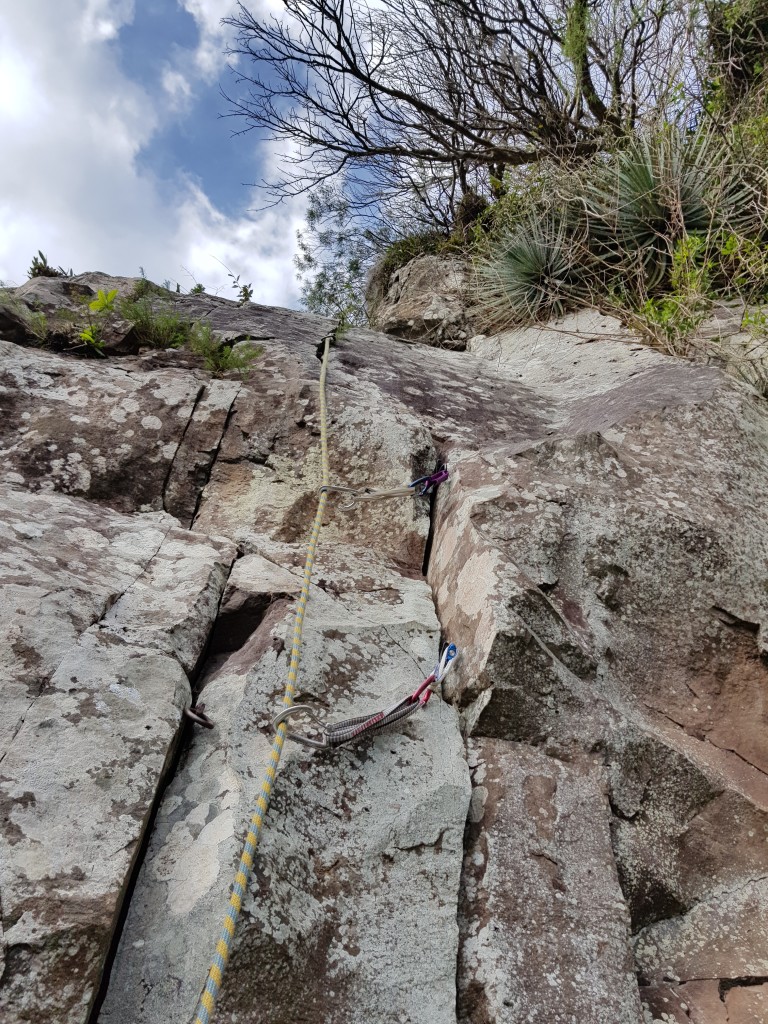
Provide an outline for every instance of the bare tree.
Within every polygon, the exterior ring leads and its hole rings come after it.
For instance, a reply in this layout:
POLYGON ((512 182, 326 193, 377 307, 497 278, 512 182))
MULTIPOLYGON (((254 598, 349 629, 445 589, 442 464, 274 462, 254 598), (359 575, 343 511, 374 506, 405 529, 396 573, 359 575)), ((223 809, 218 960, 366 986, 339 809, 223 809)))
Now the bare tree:
POLYGON ((460 197, 471 190, 486 194, 500 191, 506 170, 546 158, 566 159, 593 152, 614 136, 632 129, 648 112, 668 111, 680 98, 691 73, 700 28, 685 0, 379 0, 371 7, 365 0, 285 0, 284 16, 257 20, 242 3, 229 23, 238 31, 233 54, 239 58, 231 112, 244 118, 247 125, 286 145, 282 173, 265 185, 277 199, 306 191, 342 174, 352 207, 414 197, 433 224, 449 223, 460 197))

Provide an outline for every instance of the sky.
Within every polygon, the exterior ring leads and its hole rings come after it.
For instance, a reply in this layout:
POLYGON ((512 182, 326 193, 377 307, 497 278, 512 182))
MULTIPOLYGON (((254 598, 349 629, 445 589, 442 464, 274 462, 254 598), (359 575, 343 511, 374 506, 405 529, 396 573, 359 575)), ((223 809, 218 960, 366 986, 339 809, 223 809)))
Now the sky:
MULTIPOLYGON (((237 87, 225 51, 231 36, 220 20, 235 11, 235 0, 7 0, 0 11, 0 281, 11 286, 24 283, 32 257, 41 249, 51 264, 78 272, 97 271, 138 277, 141 268, 155 282, 179 282, 184 291, 199 281, 208 291, 234 297, 227 269, 254 288, 254 302, 298 307, 298 290, 293 263, 297 232, 303 220, 301 203, 267 209, 268 198, 251 184, 267 177, 279 154, 253 131, 242 135, 243 119, 230 117, 221 89, 232 93, 237 87)), ((253 13, 280 12, 280 0, 247 0, 253 13)))

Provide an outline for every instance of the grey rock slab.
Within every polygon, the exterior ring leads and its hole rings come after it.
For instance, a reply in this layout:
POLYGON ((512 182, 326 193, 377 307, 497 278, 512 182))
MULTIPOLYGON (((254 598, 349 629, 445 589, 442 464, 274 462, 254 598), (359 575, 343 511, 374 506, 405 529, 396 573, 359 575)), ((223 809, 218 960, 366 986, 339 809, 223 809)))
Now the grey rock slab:
POLYGON ((117 289, 119 298, 128 298, 141 279, 121 276, 114 276, 99 272, 89 272, 68 277, 38 277, 32 278, 13 290, 14 297, 22 300, 26 303, 47 312, 51 312, 65 308, 81 312, 87 301, 96 297, 99 289, 107 292, 117 289))
POLYGON ((162 510, 165 485, 179 445, 204 385, 191 374, 170 369, 133 373, 112 363, 74 360, 0 342, 0 480, 32 490, 57 491, 99 502, 123 512, 162 510))
POLYGON ((235 555, 234 546, 224 538, 210 538, 200 534, 173 528, 168 532, 156 554, 143 572, 102 618, 100 627, 131 642, 150 646, 173 655, 188 674, 193 675, 217 616, 219 602, 235 555))
POLYGON ((712 747, 690 739, 681 743, 680 730, 672 728, 655 736, 626 724, 620 737, 615 738, 609 764, 612 806, 614 810, 613 841, 623 888, 629 901, 635 929, 679 914, 711 895, 734 887, 767 871, 768 791, 764 776, 744 764, 739 775, 723 755, 719 764, 712 747))
MULTIPOLYGON (((249 533, 267 534, 283 544, 301 542, 308 534, 316 509, 322 480, 319 430, 318 383, 311 377, 282 364, 277 377, 259 373, 242 388, 235 402, 195 522, 196 529, 228 535, 242 543, 249 533)), ((332 358, 331 365, 329 436, 333 484, 378 489, 401 487, 434 470, 437 458, 429 431, 410 409, 355 381, 332 358)), ((394 558, 408 573, 420 572, 429 525, 429 503, 425 499, 409 496, 345 507, 347 494, 332 491, 323 526, 323 542, 369 545, 381 555, 394 558)))
MULTIPOLYGON (((346 1024, 374 1020, 383 1024, 455 1022, 456 905, 469 784, 455 712, 436 697, 402 729, 338 752, 313 754, 296 744, 287 744, 217 1010, 216 1021, 274 1022, 309 1017, 346 1024)), ((120 944, 99 1024, 171 1024, 190 1020, 214 950, 246 824, 254 806, 271 742, 269 719, 280 706, 292 620, 290 590, 298 582, 292 565, 280 565, 261 554, 243 557, 231 592, 271 598, 253 632, 237 648, 215 657, 201 693, 217 725, 214 731, 197 735, 163 801, 120 944)), ((437 651, 437 627, 428 589, 378 559, 362 569, 376 585, 361 596, 350 590, 346 548, 326 545, 319 574, 326 588, 313 587, 306 623, 299 696, 334 721, 382 707, 408 692, 430 671, 437 651)))
POLYGON ((111 605, 131 587, 157 553, 176 521, 160 514, 137 518, 125 517, 61 495, 10 490, 0 498, 0 630, 2 634, 2 659, 0 663, 6 712, 0 724, 1 749, 4 753, 28 704, 44 691, 49 679, 80 634, 102 618, 111 605))
MULTIPOLYGON (((338 333, 329 368, 331 466, 335 483, 383 488, 408 482, 448 460, 452 477, 433 503, 434 545, 428 567, 443 633, 463 649, 444 695, 458 707, 467 730, 536 746, 566 794, 582 793, 588 819, 602 822, 580 850, 608 872, 602 769, 584 768, 584 758, 602 762, 609 786, 613 851, 634 929, 644 932, 707 910, 711 935, 723 936, 738 908, 730 897, 767 873, 764 833, 768 806, 763 694, 766 682, 765 508, 768 507, 768 425, 765 402, 718 371, 656 354, 607 318, 587 312, 546 329, 473 339, 470 352, 444 351, 359 329, 338 333)), ((196 736, 165 802, 119 955, 104 1013, 124 1012, 127 1022, 191 1013, 211 955, 245 821, 253 807, 271 716, 279 705, 306 537, 317 504, 319 465, 318 378, 322 337, 335 325, 321 318, 211 296, 170 296, 183 319, 204 320, 230 340, 249 337, 265 348, 247 382, 213 382, 188 351, 148 351, 137 357, 83 363, 1 343, 1 473, 10 486, 72 492, 102 504, 95 514, 113 525, 107 506, 171 510, 195 526, 200 547, 164 517, 124 520, 100 534, 86 503, 49 507, 48 520, 63 516, 62 550, 35 548, 22 510, 2 538, 11 538, 15 562, 3 593, 13 596, 0 664, 17 704, 10 737, 66 657, 93 638, 191 669, 210 630, 203 696, 216 729, 196 736), (230 575, 216 625, 209 630, 230 558, 229 537, 244 555, 230 575)), ((290 748, 220 1012, 232 1022, 318 1016, 344 1024, 399 1009, 403 1020, 453 1020, 460 820, 467 799, 454 713, 433 699, 427 711, 391 738, 319 758, 290 748), (417 951, 416 918, 424 920, 428 947, 417 951)), ((420 574, 430 516, 424 498, 342 508, 343 498, 329 501, 310 607, 301 697, 336 719, 403 693, 436 658, 435 616, 420 574)), ((693 957, 690 930, 680 925, 668 941, 671 957, 693 957)), ((758 962, 763 947, 754 933, 731 967, 758 962)), ((112 285, 103 277, 74 285, 88 290, 112 285)))
POLYGON ((4 707, 0 745, 0 897, 5 963, 0 990, 0 1015, 11 1024, 44 1019, 69 1024, 87 1020, 139 846, 179 736, 182 708, 191 702, 187 675, 203 653, 235 549, 229 542, 182 531, 168 515, 126 516, 64 495, 11 491, 0 498, 0 599, 2 639, 0 669, 4 707))
POLYGON ((526 746, 486 738, 469 742, 473 787, 460 905, 461 940, 458 973, 458 1003, 460 1024, 518 1024, 642 1024, 643 1020, 630 947, 629 916, 621 892, 612 853, 606 776, 603 767, 588 762, 565 764, 526 746))
POLYGON ((639 933, 634 941, 635 956, 639 972, 648 982, 655 983, 670 980, 681 982, 708 978, 735 979, 751 977, 764 979, 768 974, 768 874, 746 882, 735 888, 714 894, 698 903, 684 914, 650 925, 639 933))
POLYGON ((527 386, 509 368, 463 353, 440 350, 413 343, 394 342, 381 334, 361 329, 351 329, 343 334, 334 348, 332 365, 355 379, 360 386, 374 387, 390 399, 403 405, 420 418, 431 432, 442 457, 449 460, 458 452, 471 452, 474 456, 486 447, 547 438, 558 422, 558 411, 550 398, 527 386))
POLYGON ((180 726, 180 712, 189 699, 189 684, 178 662, 154 651, 134 646, 90 630, 86 632, 64 658, 42 694, 31 704, 0 765, 0 804, 4 826, 0 840, 0 881, 6 964, 0 988, 0 1017, 9 1024, 20 1024, 43 1019, 60 1024, 85 1022, 101 979, 101 972, 135 856, 180 726))
POLYGON ((2 656, 0 663, 6 712, 0 727, 0 755, 5 751, 28 704, 44 691, 49 679, 80 634, 90 627, 172 655, 191 673, 201 655, 216 616, 217 607, 235 552, 230 542, 180 530, 175 520, 164 514, 128 517, 60 494, 10 491, 0 499, 0 593, 2 656))
POLYGON ((467 349, 484 360, 512 374, 539 393, 570 403, 576 395, 591 396, 601 394, 648 369, 669 364, 669 359, 659 352, 639 343, 639 339, 623 327, 618 320, 588 308, 542 326, 515 329, 491 336, 479 335, 469 342, 467 349))

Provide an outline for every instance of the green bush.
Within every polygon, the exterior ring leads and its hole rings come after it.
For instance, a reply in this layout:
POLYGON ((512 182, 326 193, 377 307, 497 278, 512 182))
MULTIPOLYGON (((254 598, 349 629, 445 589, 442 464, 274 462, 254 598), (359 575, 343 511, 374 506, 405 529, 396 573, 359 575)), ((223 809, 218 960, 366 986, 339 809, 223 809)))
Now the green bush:
POLYGON ((55 268, 48 264, 46 255, 39 249, 37 255, 33 257, 30 267, 27 272, 29 279, 40 277, 73 277, 73 272, 71 268, 67 271, 62 267, 55 268))
POLYGON ((530 196, 513 193, 501 200, 499 213, 489 215, 490 233, 475 245, 480 286, 479 303, 492 327, 524 323, 590 304, 617 313, 652 318, 655 335, 671 321, 692 326, 699 316, 703 299, 738 293, 749 299, 764 293, 768 260, 763 240, 768 209, 764 171, 750 170, 751 179, 735 156, 733 141, 704 128, 690 134, 668 125, 636 134, 613 153, 599 154, 577 166, 546 174, 547 185, 530 196), (687 311, 695 294, 695 313, 678 316, 680 302, 687 311))
POLYGON ((217 340, 209 324, 198 322, 191 329, 189 343, 191 351, 203 358, 206 369, 216 376, 231 372, 237 372, 245 379, 249 374, 255 361, 263 354, 263 347, 255 345, 246 340, 234 346, 217 340))
POLYGON ((178 348, 190 339, 191 323, 179 316, 169 303, 154 305, 146 292, 144 297, 126 299, 121 302, 119 308, 121 316, 133 323, 138 344, 160 349, 178 348))
POLYGON ((427 231, 407 236, 392 243, 385 251, 376 269, 377 276, 381 275, 381 279, 388 282, 396 271, 416 257, 424 255, 432 255, 445 252, 452 247, 449 237, 436 231, 427 231))

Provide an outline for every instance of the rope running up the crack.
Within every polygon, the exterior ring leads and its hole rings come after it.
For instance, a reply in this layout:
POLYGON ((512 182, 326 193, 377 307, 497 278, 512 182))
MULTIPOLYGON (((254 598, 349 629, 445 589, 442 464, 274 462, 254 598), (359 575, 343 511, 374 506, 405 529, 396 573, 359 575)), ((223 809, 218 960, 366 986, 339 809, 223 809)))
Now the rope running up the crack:
MULTIPOLYGON (((276 732, 255 810, 252 815, 214 957, 197 1008, 193 1024, 210 1024, 228 959, 236 925, 254 863, 254 855, 266 814, 287 731, 287 724, 281 724, 276 732)), ((283 698, 283 707, 290 707, 294 699, 300 661, 304 616, 309 596, 312 571, 318 540, 327 502, 330 477, 327 429, 326 382, 330 343, 335 332, 325 336, 319 385, 319 399, 322 487, 307 549, 302 588, 295 615, 290 662, 283 698)))

